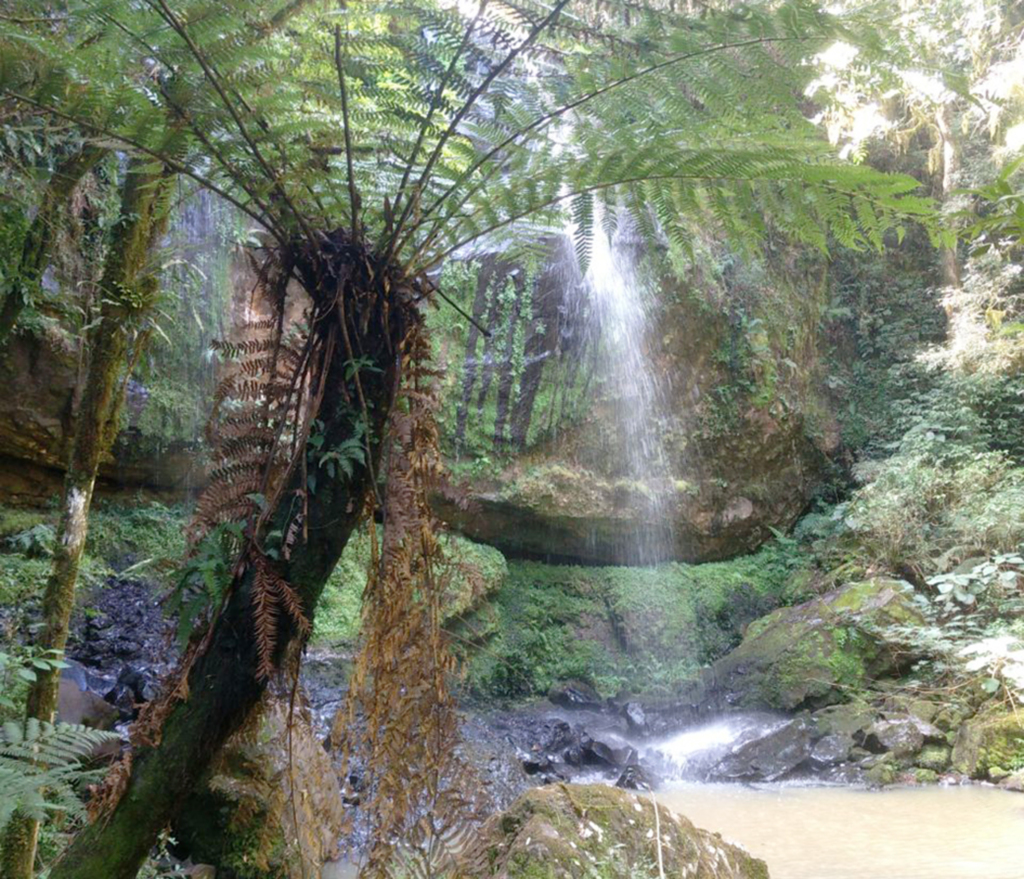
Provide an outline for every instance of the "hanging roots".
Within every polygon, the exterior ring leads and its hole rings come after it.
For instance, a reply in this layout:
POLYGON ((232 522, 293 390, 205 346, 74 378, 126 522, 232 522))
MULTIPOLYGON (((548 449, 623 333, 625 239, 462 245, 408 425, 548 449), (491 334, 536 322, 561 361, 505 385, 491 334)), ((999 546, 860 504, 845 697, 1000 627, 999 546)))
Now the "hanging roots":
POLYGON ((372 845, 361 875, 373 877, 401 875, 435 876, 449 870, 479 812, 478 786, 459 754, 459 721, 450 684, 457 670, 441 628, 442 601, 451 572, 438 541, 439 526, 428 503, 430 493, 445 483, 434 413, 438 404, 429 365, 430 345, 424 329, 417 327, 407 337, 402 357, 402 384, 389 424, 382 538, 373 530, 371 569, 363 601, 363 645, 350 683, 342 778, 357 784, 362 800, 362 820, 368 821, 372 845))

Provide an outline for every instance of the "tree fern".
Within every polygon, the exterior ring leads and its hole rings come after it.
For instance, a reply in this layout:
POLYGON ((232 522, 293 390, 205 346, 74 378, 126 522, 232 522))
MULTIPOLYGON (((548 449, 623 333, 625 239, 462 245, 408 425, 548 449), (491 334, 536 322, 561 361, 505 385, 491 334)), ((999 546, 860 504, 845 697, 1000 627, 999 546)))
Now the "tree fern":
POLYGON ((101 773, 88 769, 85 764, 99 746, 118 740, 117 734, 65 723, 52 724, 30 719, 25 721, 5 723, 0 731, 0 831, 4 828, 16 810, 38 821, 57 811, 78 815, 84 811, 79 792, 83 784, 99 777, 101 773))
POLYGON ((8 101, 49 113, 97 140, 147 152, 235 201, 281 241, 356 222, 380 250, 417 273, 481 237, 530 237, 575 215, 580 256, 587 259, 587 206, 595 196, 625 203, 629 186, 651 181, 657 222, 670 237, 684 238, 683 212, 698 210, 742 242, 754 243, 770 224, 812 245, 881 246, 886 230, 928 215, 928 203, 908 195, 918 184, 838 161, 796 98, 813 78, 810 56, 840 38, 878 54, 880 38, 864 19, 832 15, 803 0, 689 14, 644 4, 483 2, 469 15, 433 0, 351 2, 340 8, 321 2, 260 4, 245 0, 209 0, 84 3, 69 2, 67 18, 50 28, 0 22, 0 40, 14 49, 0 71, 0 84, 8 101), (166 128, 186 129, 191 136, 179 155, 164 155, 166 128), (259 38, 276 16, 293 15, 288 27, 259 38))

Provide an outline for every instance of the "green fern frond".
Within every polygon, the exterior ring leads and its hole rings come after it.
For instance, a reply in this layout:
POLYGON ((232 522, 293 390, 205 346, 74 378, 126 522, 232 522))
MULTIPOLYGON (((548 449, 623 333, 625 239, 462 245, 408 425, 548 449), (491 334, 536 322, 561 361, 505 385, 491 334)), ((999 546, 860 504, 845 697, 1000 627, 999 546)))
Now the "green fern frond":
POLYGON ((116 734, 71 724, 49 724, 33 718, 20 722, 7 722, 0 730, 0 831, 16 811, 37 820, 44 820, 48 815, 58 811, 78 815, 84 811, 78 791, 84 783, 95 780, 99 773, 88 769, 85 765, 99 747, 119 739, 116 734))

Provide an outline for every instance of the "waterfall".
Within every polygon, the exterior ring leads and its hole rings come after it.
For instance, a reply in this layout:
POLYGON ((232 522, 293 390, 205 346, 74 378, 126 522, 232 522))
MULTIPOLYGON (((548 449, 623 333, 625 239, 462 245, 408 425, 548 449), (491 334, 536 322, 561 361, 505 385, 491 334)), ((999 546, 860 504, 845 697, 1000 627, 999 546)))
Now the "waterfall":
POLYGON ((641 278, 639 259, 643 246, 631 221, 622 216, 611 235, 596 218, 590 263, 578 287, 586 301, 588 318, 599 341, 597 365, 617 435, 615 447, 621 457, 616 468, 617 492, 633 521, 621 551, 624 561, 647 566, 674 556, 673 532, 674 480, 663 440, 666 408, 661 378, 651 355, 655 347, 652 306, 655 293, 641 278))

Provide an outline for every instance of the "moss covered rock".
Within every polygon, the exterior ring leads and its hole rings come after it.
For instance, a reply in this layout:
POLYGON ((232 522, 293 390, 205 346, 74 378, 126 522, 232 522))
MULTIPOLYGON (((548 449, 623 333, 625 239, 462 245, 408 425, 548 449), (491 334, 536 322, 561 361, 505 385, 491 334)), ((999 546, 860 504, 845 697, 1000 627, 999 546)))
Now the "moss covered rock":
POLYGON ((187 800, 174 828, 176 838, 193 860, 214 865, 224 879, 299 879, 319 874, 320 865, 336 855, 344 813, 339 784, 330 760, 300 708, 296 708, 289 751, 289 706, 287 698, 274 699, 264 706, 258 725, 235 735, 223 749, 205 783, 187 800))
POLYGON ((940 744, 931 744, 923 747, 915 759, 915 765, 925 770, 930 770, 937 773, 942 772, 949 768, 951 760, 951 752, 949 746, 940 744))
POLYGON ((952 768, 970 777, 980 779, 991 777, 993 770, 1002 770, 1005 775, 1024 767, 1024 719, 1012 710, 997 708, 979 714, 963 723, 958 733, 952 753, 952 768))
POLYGON ((507 696, 545 695, 552 685, 577 678, 597 687, 603 696, 615 695, 622 687, 635 692, 670 694, 672 685, 695 675, 701 665, 714 661, 740 642, 744 626, 785 601, 795 558, 780 546, 772 545, 753 555, 729 561, 696 565, 670 563, 653 567, 583 567, 512 561, 500 588, 471 613, 453 625, 459 646, 469 657, 469 680, 479 696, 507 696))
POLYGON ((700 699, 730 707, 763 708, 791 711, 803 707, 816 707, 847 701, 873 679, 898 670, 899 656, 880 636, 880 628, 893 623, 919 623, 923 621, 909 599, 910 586, 902 581, 877 578, 853 584, 798 606, 780 609, 750 624, 741 645, 718 661, 702 676, 700 699))
POLYGON ((577 786, 557 784, 527 791, 506 811, 487 820, 464 858, 458 875, 471 879, 498 877, 505 879, 571 879, 598 875, 607 879, 635 879, 658 876, 658 836, 665 875, 707 879, 729 875, 735 879, 768 879, 767 865, 739 848, 659 806, 656 814, 650 798, 604 785, 577 786))

